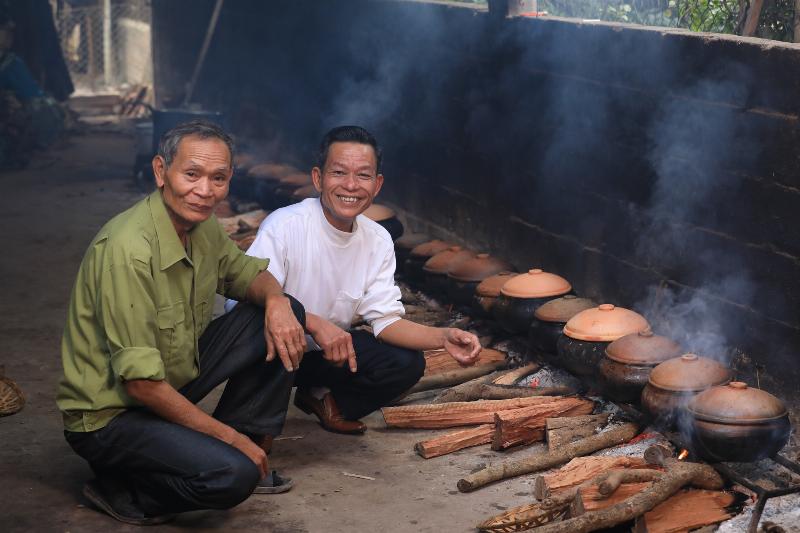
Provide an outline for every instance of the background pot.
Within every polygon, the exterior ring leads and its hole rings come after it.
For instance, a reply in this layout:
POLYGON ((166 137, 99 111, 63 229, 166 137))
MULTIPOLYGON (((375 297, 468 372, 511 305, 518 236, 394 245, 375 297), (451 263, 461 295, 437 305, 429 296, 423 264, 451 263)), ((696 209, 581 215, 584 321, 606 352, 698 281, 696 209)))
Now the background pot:
POLYGON ((450 301, 456 304, 466 306, 470 305, 477 286, 485 279, 503 272, 511 272, 515 270, 510 263, 485 253, 481 253, 458 264, 452 266, 447 272, 447 288, 450 301))
POLYGON ((493 309, 501 290, 502 286, 509 280, 518 274, 511 272, 503 272, 486 278, 477 285, 472 298, 472 308, 476 315, 482 317, 487 318, 493 316, 493 309))
POLYGON ((432 294, 446 295, 447 291, 447 272, 451 269, 472 258, 476 255, 474 251, 457 246, 453 246, 436 254, 427 260, 422 268, 424 277, 426 290, 432 294))
POLYGON ((394 242, 396 258, 397 269, 404 269, 404 264, 410 253, 413 248, 425 242, 430 241, 430 237, 426 234, 422 233, 414 233, 404 232, 403 235, 394 242))
POLYGON ((494 315, 500 326, 510 333, 527 334, 534 318, 534 313, 538 307, 547 302, 571 292, 572 288, 567 280, 555 274, 546 272, 540 269, 531 269, 526 273, 517 275, 506 282, 501 289, 500 294, 493 308, 494 315))
POLYGON ((571 318, 564 327, 563 333, 557 341, 558 361, 564 368, 579 376, 586 377, 588 381, 595 381, 589 377, 596 378, 600 361, 603 357, 607 346, 612 342, 624 336, 649 328, 649 325, 644 317, 634 311, 605 303, 593 308, 582 311, 571 318))
POLYGON ((402 236, 404 229, 403 225, 397 217, 395 211, 385 205, 372 203, 364 212, 363 215, 378 223, 387 230, 394 242, 402 236))
POLYGON ((674 423, 677 416, 684 412, 689 401, 697 394, 713 386, 727 384, 733 376, 729 368, 713 360, 693 354, 685 354, 680 357, 668 360, 656 366, 650 374, 647 384, 642 391, 641 404, 644 409, 662 422, 668 424, 674 423))
POLYGON ((295 191, 305 186, 312 184, 311 178, 308 174, 302 173, 290 174, 279 179, 272 193, 271 198, 266 198, 272 202, 270 209, 275 209, 290 205, 296 201, 292 196, 295 191))
POLYGON ((408 258, 404 264, 404 270, 406 277, 409 281, 421 284, 424 280, 422 268, 425 262, 434 255, 454 245, 438 239, 435 239, 415 246, 410 252, 408 258))
POLYGON ((677 343, 663 336, 654 335, 650 328, 637 333, 624 336, 609 344, 605 351, 605 356, 599 361, 600 381, 604 394, 616 401, 625 402, 638 402, 652 370, 660 363, 680 356, 683 352, 677 343))
POLYGON ((580 312, 598 306, 592 299, 580 298, 574 295, 568 294, 562 297, 551 300, 538 307, 534 313, 534 320, 530 323, 529 338, 532 346, 546 359, 557 364, 557 340, 561 335, 564 327, 570 318, 580 312))
POLYGON ((727 385, 712 387, 696 395, 689 403, 687 410, 691 416, 692 432, 692 446, 695 452, 711 462, 729 461, 744 462, 756 461, 776 454, 788 441, 791 430, 791 426, 786 408, 778 398, 762 390, 751 388, 742 382, 732 382, 727 385))

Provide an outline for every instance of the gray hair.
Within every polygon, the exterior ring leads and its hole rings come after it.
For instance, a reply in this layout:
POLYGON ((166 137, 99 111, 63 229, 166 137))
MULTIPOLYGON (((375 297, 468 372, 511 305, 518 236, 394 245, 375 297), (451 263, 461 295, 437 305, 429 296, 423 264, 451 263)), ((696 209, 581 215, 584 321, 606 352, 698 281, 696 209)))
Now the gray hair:
POLYGON ((202 120, 195 120, 177 125, 163 134, 160 140, 158 148, 158 155, 164 159, 166 168, 170 166, 177 152, 178 146, 183 137, 194 136, 204 139, 215 138, 223 141, 226 145, 229 151, 231 159, 231 166, 233 166, 234 144, 232 137, 228 134, 218 125, 208 121, 202 120))

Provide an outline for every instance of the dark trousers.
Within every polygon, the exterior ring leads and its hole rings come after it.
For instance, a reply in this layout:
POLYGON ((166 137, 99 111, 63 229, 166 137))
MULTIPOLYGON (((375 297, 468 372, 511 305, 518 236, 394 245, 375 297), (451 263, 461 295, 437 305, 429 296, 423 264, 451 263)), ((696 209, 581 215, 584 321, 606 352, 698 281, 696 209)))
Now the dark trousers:
MULTIPOLYGON (((91 432, 65 432, 66 439, 76 453, 87 460, 102 484, 122 486, 129 491, 132 502, 148 515, 160 515, 202 509, 223 509, 235 506, 251 494, 259 480, 259 470, 249 458, 235 448, 215 438, 163 419, 144 409, 131 409, 114 418, 105 428, 91 432)), ((195 404, 219 384, 229 380, 212 416, 241 432, 258 436, 279 434, 283 425, 294 376, 286 371, 278 357, 267 364, 264 331, 264 309, 250 304, 240 303, 229 313, 212 321, 199 340, 200 375, 178 391, 195 404)), ((306 322, 302 305, 292 299, 293 311, 302 325, 306 322)))
POLYGON ((316 351, 305 353, 296 377, 295 384, 299 387, 323 386, 329 388, 343 416, 350 420, 358 419, 383 406, 410 388, 422 377, 425 367, 425 362, 422 352, 396 347, 379 341, 370 333, 358 330, 351 331, 358 369, 356 373, 351 372, 348 365, 337 367, 322 358, 322 352, 316 351))

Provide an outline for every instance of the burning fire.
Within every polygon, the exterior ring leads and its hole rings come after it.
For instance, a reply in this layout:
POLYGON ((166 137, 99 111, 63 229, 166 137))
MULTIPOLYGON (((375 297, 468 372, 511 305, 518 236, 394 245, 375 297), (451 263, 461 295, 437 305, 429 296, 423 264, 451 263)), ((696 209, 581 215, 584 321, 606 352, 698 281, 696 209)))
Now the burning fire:
POLYGON ((688 456, 689 452, 687 449, 683 449, 679 454, 678 456, 678 460, 683 460, 688 456))

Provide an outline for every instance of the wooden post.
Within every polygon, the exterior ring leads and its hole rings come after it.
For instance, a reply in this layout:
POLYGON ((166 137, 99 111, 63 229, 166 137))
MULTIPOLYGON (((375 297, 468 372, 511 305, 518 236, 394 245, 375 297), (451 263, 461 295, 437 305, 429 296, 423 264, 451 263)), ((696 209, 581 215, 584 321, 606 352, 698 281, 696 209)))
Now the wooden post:
POLYGON ((764 4, 764 0, 751 0, 750 6, 748 10, 747 15, 742 33, 743 36, 755 36, 757 29, 762 9, 764 4))

